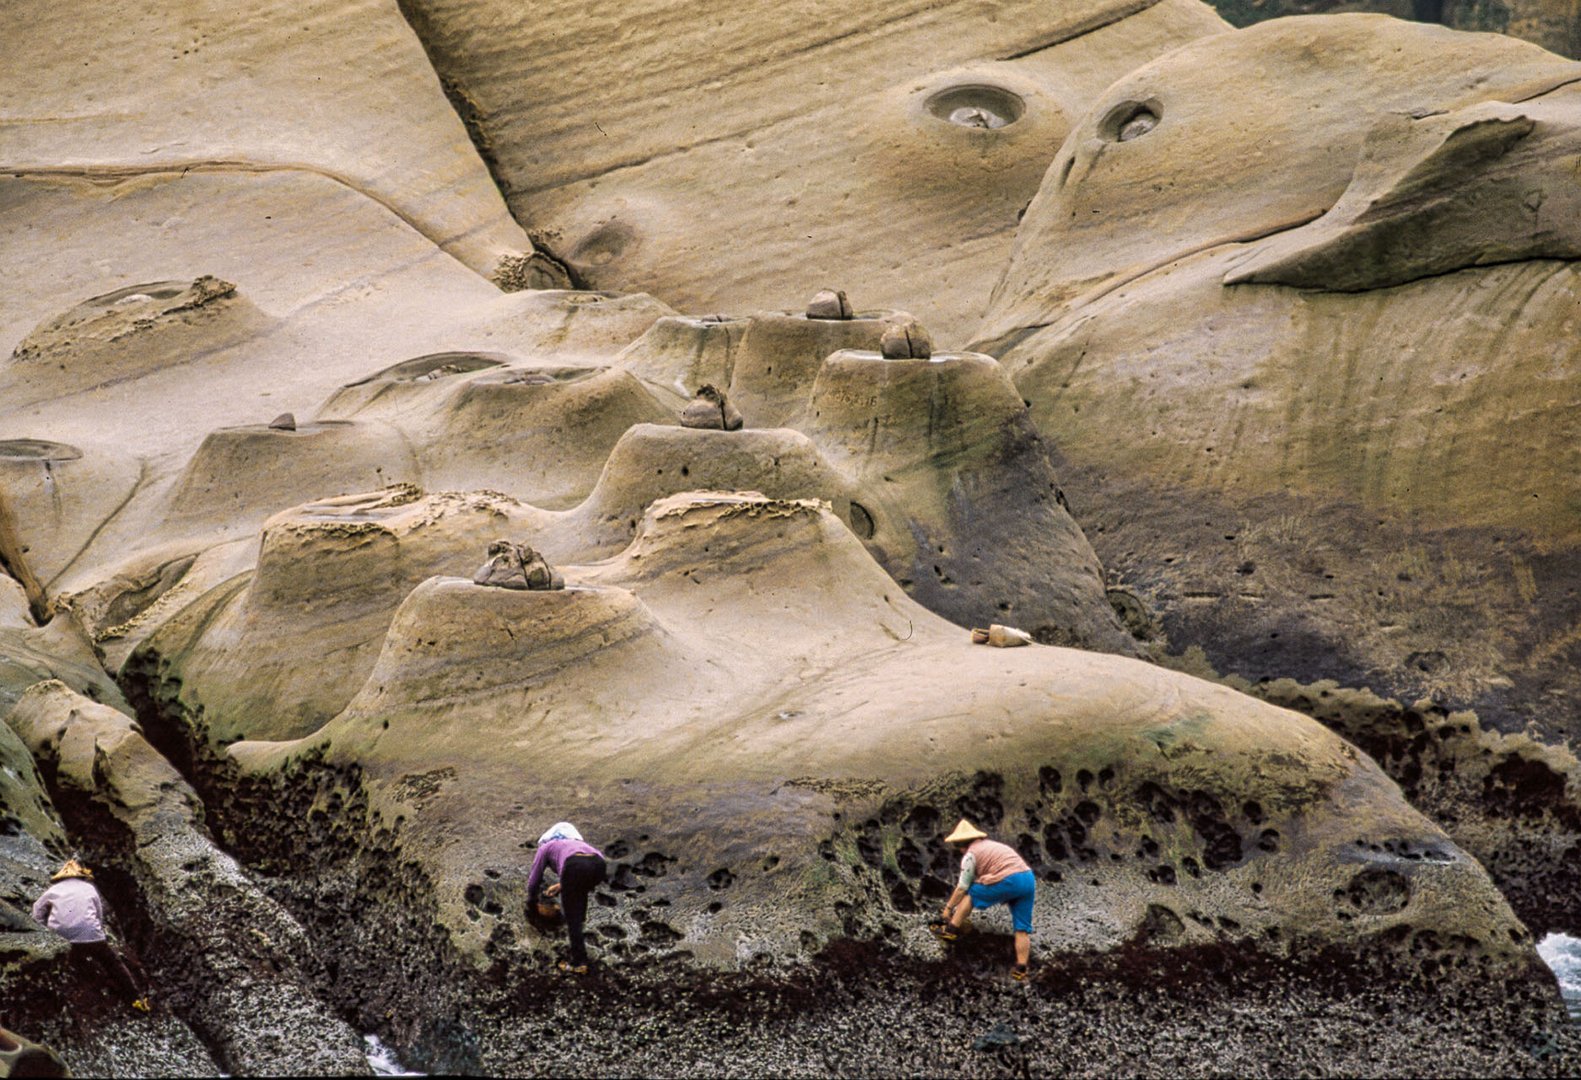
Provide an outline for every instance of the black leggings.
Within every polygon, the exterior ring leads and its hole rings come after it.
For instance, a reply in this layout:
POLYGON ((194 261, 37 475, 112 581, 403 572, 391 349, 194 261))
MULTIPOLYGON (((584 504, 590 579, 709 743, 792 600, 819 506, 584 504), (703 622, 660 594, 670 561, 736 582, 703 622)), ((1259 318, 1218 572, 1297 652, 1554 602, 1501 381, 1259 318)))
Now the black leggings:
POLYGON ((142 993, 135 978, 125 962, 107 940, 91 942, 72 942, 70 950, 71 958, 78 961, 86 960, 112 982, 116 983, 129 999, 141 998, 142 993))
POLYGON ((587 962, 583 931, 589 895, 593 889, 605 881, 607 872, 605 860, 597 855, 581 854, 568 857, 563 864, 560 875, 562 910, 570 939, 571 964, 583 964, 587 962))

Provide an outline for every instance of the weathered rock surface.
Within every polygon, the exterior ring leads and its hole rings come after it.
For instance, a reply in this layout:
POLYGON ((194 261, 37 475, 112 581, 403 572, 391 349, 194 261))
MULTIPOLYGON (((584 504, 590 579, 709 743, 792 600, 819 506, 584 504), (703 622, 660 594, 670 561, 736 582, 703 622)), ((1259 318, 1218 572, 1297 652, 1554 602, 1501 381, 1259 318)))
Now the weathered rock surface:
MULTIPOLYGON (((793 956, 842 935, 887 936, 916 950, 924 929, 901 917, 945 893, 952 860, 939 841, 942 819, 967 812, 1018 843, 1046 881, 1039 914, 1064 949, 1103 949, 1140 935, 1163 945, 1241 937, 1300 952, 1315 942, 1407 946, 1453 969, 1507 974, 1530 961, 1530 940, 1479 867, 1405 801, 1370 761, 1314 722, 1217 687, 1122 658, 1055 649, 986 650, 903 596, 840 522, 817 503, 692 494, 655 503, 637 540, 617 558, 564 569, 568 587, 559 593, 482 589, 463 577, 430 577, 400 604, 366 684, 323 731, 291 743, 240 742, 227 751, 250 780, 213 780, 255 814, 288 789, 323 783, 318 798, 367 807, 367 829, 392 837, 392 857, 422 869, 451 944, 478 966, 519 964, 544 947, 504 899, 524 875, 541 805, 574 818, 618 860, 607 902, 592 919, 609 956, 685 954, 726 966, 747 955, 793 956), (684 790, 688 813, 672 813, 684 790)), ((164 724, 211 717, 202 681, 189 676, 179 655, 159 655, 157 634, 130 663, 140 700, 160 702, 164 724)), ((212 729, 163 733, 212 755, 212 729)))
MULTIPOLYGON (((188 1024, 162 1007, 152 1017, 131 1012, 126 1002, 70 961, 67 942, 31 920, 31 904, 48 886, 50 875, 77 846, 57 811, 31 752, 10 726, 0 722, 0 996, 6 1003, 6 1020, 15 1028, 22 1049, 32 1040, 58 1048, 70 1070, 79 1075, 211 1074, 218 1071, 209 1051, 188 1024)), ((51 1075, 27 1070, 41 1066, 36 1056, 6 1045, 0 1032, 0 1075, 51 1075)), ((109 914, 112 934, 125 928, 112 897, 109 914)), ((13 701, 0 702, 0 715, 10 712, 13 701)))
POLYGON ((526 8, 500 0, 413 0, 402 5, 516 215, 586 284, 597 288, 640 289, 692 311, 731 309, 801 297, 823 281, 837 281, 877 306, 910 305, 949 345, 960 345, 1003 261, 1018 215, 1074 118, 1110 81, 1178 44, 1225 29, 1225 24, 1197 0, 1084 0, 1058 5, 1012 2, 986 18, 971 4, 908 3, 877 8, 828 3, 779 8, 685 9, 659 3, 626 5, 617 20, 572 3, 526 8))
MULTIPOLYGON (((575 505, 592 489, 615 442, 634 424, 675 422, 669 410, 630 373, 613 367, 531 366, 465 369, 476 361, 446 364, 421 375, 385 375, 351 385, 336 393, 319 412, 320 422, 375 421, 390 425, 414 448, 417 463, 411 479, 435 490, 497 490, 547 508, 575 505)), ((366 483, 356 490, 381 486, 366 483)))
POLYGON ((1441 24, 1463 31, 1486 31, 1503 33, 1532 42, 1564 56, 1581 59, 1581 10, 1573 0, 1387 0, 1209 0, 1220 15, 1236 26, 1246 26, 1253 22, 1286 16, 1354 12, 1371 12, 1441 24))
POLYGON ((60 5, 22 0, 8 8, 12 55, 32 59, 0 79, 0 108, 8 118, 0 164, 10 176, 104 179, 172 178, 193 171, 228 173, 298 172, 319 175, 393 211, 443 249, 485 274, 505 255, 532 251, 529 241, 509 215, 456 115, 449 109, 423 51, 393 5, 372 0, 275 0, 250 7, 244 19, 223 2, 161 2, 143 6, 134 34, 115 10, 92 4, 60 5))
MULTIPOLYGON (((1344 1069, 1387 1010, 1443 1011, 1441 1055, 1467 1071, 1575 1071, 1528 928, 1574 924, 1581 778, 1568 751, 1526 736, 1574 731, 1576 599, 1572 391, 1580 68, 1523 43, 1362 16, 1274 22, 1234 34, 1195 0, 774 10, 518 8, 492 0, 320 0, 235 14, 207 3, 157 6, 128 34, 121 14, 40 8, 17 9, 32 76, 0 75, 0 254, 10 274, 0 326, 0 711, 0 807, 0 995, 79 1072, 356 1071, 361 1031, 379 1030, 430 1070, 809 1070, 808 1023, 844 1054, 892 1046, 884 1065, 973 1071, 970 1044, 992 1027, 1026 1071, 1114 1067, 1116 1039, 1147 1042, 1127 1063, 1162 1070, 1208 1038, 1204 1068, 1344 1069), (920 924, 954 871, 938 835, 964 814, 1016 844, 1038 869, 1041 975, 1024 990, 1025 1030, 979 982, 1009 948, 999 923, 944 963, 920 924), (69 980, 57 941, 16 914, 68 848, 91 858, 169 1013, 128 1017, 69 980), (612 856, 590 929, 607 971, 574 990, 546 974, 559 945, 522 921, 519 889, 542 825, 569 815, 612 856), (975 648, 965 627, 994 624, 1102 651, 975 648), (1291 994, 1247 1023, 1202 1019, 1275 981, 1291 994), (1093 1009, 1095 1024, 1047 1052, 1055 1015, 1093 1009), (480 551, 502 538, 523 558, 477 576, 504 589, 474 583, 480 551), (1126 659, 1146 646, 1233 689, 1126 659), (682 424, 686 401, 707 384, 718 423, 682 424), (1326 1016, 1306 1054, 1290 1049, 1304 1011, 1326 1016), (1008 261, 978 337, 998 357, 960 350, 1008 261), (1139 993, 1105 1012, 1088 994, 1139 993)), ((1417 1014, 1375 1043, 1386 1067, 1431 1059, 1417 1014)))
POLYGON ((1581 888, 1581 765, 1568 747, 1546 745, 1525 734, 1503 734, 1485 728, 1474 713, 1450 711, 1427 700, 1406 706, 1365 691, 1346 690, 1328 681, 1306 686, 1284 678, 1246 689, 1264 699, 1315 717, 1368 753, 1398 779, 1409 801, 1441 823, 1491 872, 1526 923, 1539 935, 1572 925, 1577 890, 1581 888))
POLYGON ((1380 127, 1397 133, 1413 113, 1430 132, 1446 122, 1428 113, 1451 112, 1487 102, 1523 102, 1553 92, 1581 77, 1581 67, 1525 43, 1492 35, 1466 35, 1377 15, 1281 19, 1189 44, 1119 80, 1100 95, 1060 149, 1018 231, 1014 253, 977 338, 1009 343, 1150 274, 1192 257, 1197 261, 1311 222, 1332 209, 1352 182, 1368 136, 1380 127), (1236 76, 1263 87, 1236 110, 1223 109, 1226 80, 1236 76), (1172 162, 1199 163, 1164 185, 1152 180, 1172 162))
POLYGON ((211 842, 202 825, 199 799, 174 768, 144 740, 135 722, 118 710, 87 700, 55 680, 32 686, 6 719, 43 765, 77 832, 108 853, 117 850, 136 885, 137 911, 125 913, 159 941, 160 965, 154 973, 170 1005, 202 1033, 228 1071, 243 1073, 329 1075, 366 1072, 361 1039, 318 1000, 312 985, 321 963, 305 930, 211 842))
MULTIPOLYGON (((1213 668, 1253 681, 1330 678, 1411 702, 1425 696, 1510 731, 1534 720, 1550 736, 1575 736, 1575 552, 1571 365, 1578 290, 1569 212, 1543 210, 1572 196, 1578 99, 1571 87, 1581 68, 1509 39, 1466 36, 1371 16, 1280 20, 1188 46, 1110 87, 1061 151, 1030 210, 984 331, 1044 429, 1059 431, 1061 480, 1082 493, 1077 511, 1104 562, 1159 611, 1171 649, 1199 645, 1213 668), (1233 113, 1219 106, 1226 78, 1274 78, 1233 113), (1214 162, 1159 188, 1144 181, 1166 159, 1214 162)), ((1564 920, 1543 889, 1516 900, 1535 917, 1564 920)))

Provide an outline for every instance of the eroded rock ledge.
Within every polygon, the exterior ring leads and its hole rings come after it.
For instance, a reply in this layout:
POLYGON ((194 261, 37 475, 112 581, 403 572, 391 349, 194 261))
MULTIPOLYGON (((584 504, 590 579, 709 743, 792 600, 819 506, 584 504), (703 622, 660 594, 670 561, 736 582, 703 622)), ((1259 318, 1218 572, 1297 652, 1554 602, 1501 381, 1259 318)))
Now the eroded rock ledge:
MULTIPOLYGON (((1557 1001, 1527 933, 1474 860, 1412 808, 1372 762, 1307 717, 1132 660, 1058 649, 989 650, 897 594, 850 534, 821 504, 717 493, 662 499, 626 551, 594 566, 563 566, 569 588, 550 594, 487 589, 460 578, 430 577, 399 602, 367 682, 321 732, 286 742, 249 741, 211 676, 184 668, 212 619, 153 635, 128 660, 123 679, 154 742, 195 769, 221 838, 285 898, 337 974, 331 1000, 435 1068, 519 1069, 529 1044, 515 1035, 544 1020, 550 964, 560 946, 525 923, 520 898, 539 806, 565 807, 612 856, 611 884, 597 894, 588 935, 612 970, 612 994, 648 1002, 650 980, 695 991, 754 972, 776 995, 833 988, 841 950, 864 948, 919 986, 938 976, 937 953, 920 917, 946 890, 952 861, 938 839, 953 817, 966 814, 1017 844, 1040 875, 1047 989, 1086 964, 1117 972, 1148 957, 1247 956, 1246 964, 1320 973, 1344 959, 1350 994, 1435 986, 1452 998, 1473 986, 1507 986, 1540 1015, 1557 1001), (823 619, 827 635, 791 635, 812 651, 778 659, 825 672, 793 693, 775 681, 771 706, 752 706, 754 635, 780 633, 792 619, 823 619), (703 758, 690 726, 643 713, 675 701, 646 699, 621 680, 656 686, 649 668, 723 673, 694 679, 686 689, 699 717, 728 711, 731 732, 711 735, 703 758), (963 715, 1003 717, 988 728, 928 718, 929 672, 950 671, 963 715), (851 664, 877 689, 853 708, 862 722, 831 721, 851 664), (760 584, 743 595, 737 563, 758 567, 760 584), (639 759, 622 757, 628 730, 643 730, 639 759), (533 729, 513 759, 504 731, 533 729), (565 709, 561 724, 534 720, 538 710, 565 709), (728 627, 697 617, 729 608, 728 627)), ((641 1023, 666 1029, 680 1014, 655 1008, 641 1023)), ((800 1024, 767 1006, 762 1022, 800 1024)), ((992 978, 985 952, 970 979, 992 978)), ((654 1049, 682 1045, 655 1034, 654 1049)))

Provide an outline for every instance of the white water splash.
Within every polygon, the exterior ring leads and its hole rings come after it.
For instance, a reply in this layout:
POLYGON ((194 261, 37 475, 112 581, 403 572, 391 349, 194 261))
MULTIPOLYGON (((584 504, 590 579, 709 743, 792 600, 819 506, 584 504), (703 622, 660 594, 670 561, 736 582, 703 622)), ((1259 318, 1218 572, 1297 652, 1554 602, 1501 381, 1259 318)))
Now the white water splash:
POLYGON ((1564 934, 1550 933, 1537 945, 1537 951, 1546 964, 1554 971, 1563 994, 1569 1004, 1572 1013, 1581 1016, 1581 939, 1564 934))
POLYGON ((407 1070, 398 1060, 393 1050, 387 1046, 374 1033, 363 1036, 367 1047, 366 1056, 374 1076, 413 1077, 427 1075, 407 1070))

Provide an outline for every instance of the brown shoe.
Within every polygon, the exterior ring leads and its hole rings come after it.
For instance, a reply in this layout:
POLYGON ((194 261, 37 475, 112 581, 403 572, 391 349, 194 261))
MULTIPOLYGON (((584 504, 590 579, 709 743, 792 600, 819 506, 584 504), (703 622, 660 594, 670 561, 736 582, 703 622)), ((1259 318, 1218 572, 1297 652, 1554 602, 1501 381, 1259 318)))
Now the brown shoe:
POLYGON ((574 965, 566 961, 561 961, 557 964, 557 968, 561 973, 569 975, 587 975, 590 969, 586 963, 574 965))
POLYGON ((1029 976, 1029 970, 1028 965, 1020 964, 1016 964, 1011 971, 1010 976, 1013 980, 1023 982, 1028 980, 1029 976))

